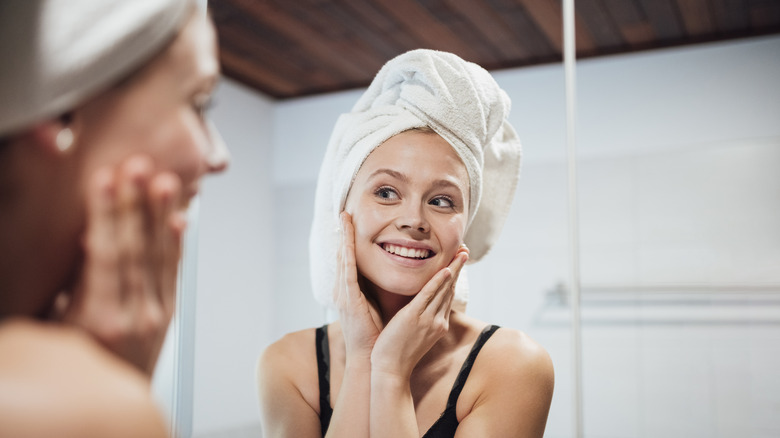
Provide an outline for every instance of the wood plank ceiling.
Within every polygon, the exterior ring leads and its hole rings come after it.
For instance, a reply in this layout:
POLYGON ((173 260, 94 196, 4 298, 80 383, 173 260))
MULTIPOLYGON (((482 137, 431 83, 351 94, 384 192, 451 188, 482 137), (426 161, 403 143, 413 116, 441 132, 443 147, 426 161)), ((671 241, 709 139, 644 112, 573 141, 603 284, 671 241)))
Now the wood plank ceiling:
MULTIPOLYGON (((220 55, 224 74, 274 98, 284 99, 366 86, 381 66, 392 57, 411 49, 423 47, 453 52, 490 70, 562 61, 562 13, 560 0, 209 0, 209 7, 220 37, 220 55)), ((751 36, 780 33, 780 0, 576 0, 576 37, 578 58, 751 36)))

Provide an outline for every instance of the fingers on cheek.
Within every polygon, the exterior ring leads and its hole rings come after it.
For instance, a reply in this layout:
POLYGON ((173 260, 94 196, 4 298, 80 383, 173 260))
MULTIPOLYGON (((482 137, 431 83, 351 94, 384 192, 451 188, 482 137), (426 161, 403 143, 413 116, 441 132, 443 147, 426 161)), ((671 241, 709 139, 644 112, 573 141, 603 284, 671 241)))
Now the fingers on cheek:
POLYGON ((152 200, 163 204, 172 206, 181 194, 181 180, 177 175, 171 172, 160 172, 151 179, 149 186, 149 195, 152 200))
POLYGON ((110 233, 112 222, 116 213, 116 190, 114 178, 114 174, 110 168, 102 168, 96 172, 89 187, 89 191, 86 202, 87 214, 89 224, 87 237, 90 239, 97 237, 112 237, 110 233))
POLYGON ((181 195, 181 182, 178 176, 169 172, 163 172, 153 177, 149 184, 148 191, 148 197, 154 225, 154 231, 156 240, 170 244, 170 238, 177 239, 182 234, 186 224, 186 219, 182 213, 174 211, 177 207, 179 203, 181 195))
POLYGON ((100 208, 106 205, 107 202, 112 202, 115 194, 115 188, 114 173, 110 167, 104 167, 97 170, 94 174, 90 182, 89 188, 88 205, 90 209, 90 213, 100 213, 100 208))
POLYGON ((119 255, 115 244, 116 232, 117 199, 115 173, 111 168, 106 167, 96 171, 90 182, 86 201, 87 217, 87 226, 83 244, 87 263, 91 266, 105 269, 91 269, 87 271, 88 275, 87 281, 94 282, 107 286, 108 277, 103 274, 111 271, 117 265, 119 255))
POLYGON ((152 161, 144 157, 133 157, 125 162, 120 168, 119 172, 118 189, 119 212, 118 223, 118 238, 121 250, 121 257, 125 264, 123 280, 130 290, 142 290, 145 286, 144 265, 148 249, 148 222, 145 191, 152 171, 152 161))
POLYGON ((445 267, 440 274, 441 276, 440 281, 439 279, 440 284, 445 285, 450 281, 453 275, 453 270, 449 267, 445 267))
POLYGON ((186 227, 186 220, 184 212, 176 210, 181 193, 181 185, 180 180, 176 175, 169 173, 160 173, 150 182, 149 195, 153 218, 155 256, 159 261, 158 293, 165 309, 165 319, 172 315, 174 307, 176 278, 179 260, 181 255, 183 235, 186 227))
POLYGON ((119 205, 120 222, 123 227, 122 232, 134 232, 144 228, 144 209, 146 202, 145 192, 147 187, 152 170, 152 163, 140 157, 130 159, 121 166, 117 175, 117 197, 119 205))
POLYGON ((185 214, 182 212, 173 212, 169 217, 167 221, 167 226, 171 232, 170 236, 174 243, 178 245, 180 241, 187 226, 187 220, 185 214))

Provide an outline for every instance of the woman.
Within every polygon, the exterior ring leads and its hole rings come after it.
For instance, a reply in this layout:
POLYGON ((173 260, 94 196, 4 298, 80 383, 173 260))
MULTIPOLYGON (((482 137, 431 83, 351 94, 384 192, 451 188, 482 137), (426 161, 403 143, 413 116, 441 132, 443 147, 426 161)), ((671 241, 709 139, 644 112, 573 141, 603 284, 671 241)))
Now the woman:
POLYGON ((204 15, 188 0, 133 0, 73 1, 43 0, 26 2, 4 2, 0 7, 0 58, 4 59, 0 88, 0 320, 0 436, 148 437, 167 436, 167 429, 152 400, 149 381, 174 307, 176 275, 184 225, 183 213, 204 175, 225 168, 227 152, 207 126, 203 113, 219 74, 214 30, 204 15))
POLYGON ((451 54, 418 49, 388 61, 350 113, 341 116, 332 135, 318 181, 311 241, 312 282, 319 301, 336 304, 340 320, 323 327, 289 334, 266 349, 259 364, 259 384, 265 437, 453 437, 542 437, 553 391, 553 369, 547 352, 520 331, 492 326, 464 315, 466 285, 457 279, 466 260, 479 260, 497 239, 515 189, 520 165, 520 145, 508 121, 509 99, 486 71, 451 54))

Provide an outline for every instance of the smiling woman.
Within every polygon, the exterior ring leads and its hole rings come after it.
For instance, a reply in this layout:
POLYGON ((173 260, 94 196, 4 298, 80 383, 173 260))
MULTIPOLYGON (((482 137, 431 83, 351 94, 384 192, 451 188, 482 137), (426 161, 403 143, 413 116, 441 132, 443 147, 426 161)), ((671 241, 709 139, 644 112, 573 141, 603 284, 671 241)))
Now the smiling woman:
POLYGON ((173 311, 177 270, 184 224, 183 213, 205 174, 225 169, 227 152, 203 116, 204 109, 219 74, 214 28, 190 0, 142 0, 70 1, 40 0, 25 2, 3 2, 0 6, 0 56, 4 61, 0 92, 0 243, 0 436, 158 437, 168 433, 150 395, 149 380, 173 311))
POLYGON ((469 181, 465 166, 450 145, 437 134, 406 131, 389 139, 371 153, 360 169, 348 197, 345 211, 351 213, 355 231, 355 251, 358 270, 372 289, 363 291, 371 296, 391 294, 405 296, 415 296, 430 278, 451 262, 463 241, 468 209, 469 181))
POLYGON ((553 368, 547 352, 521 331, 498 327, 465 316, 466 287, 458 277, 466 261, 478 261, 496 241, 513 196, 519 172, 520 144, 508 121, 509 99, 485 70, 448 53, 416 49, 387 62, 350 113, 341 116, 333 132, 319 176, 310 245, 313 288, 317 300, 338 310, 339 320, 322 327, 288 334, 263 352, 258 370, 264 437, 406 437, 503 436, 542 437, 553 391, 553 368))

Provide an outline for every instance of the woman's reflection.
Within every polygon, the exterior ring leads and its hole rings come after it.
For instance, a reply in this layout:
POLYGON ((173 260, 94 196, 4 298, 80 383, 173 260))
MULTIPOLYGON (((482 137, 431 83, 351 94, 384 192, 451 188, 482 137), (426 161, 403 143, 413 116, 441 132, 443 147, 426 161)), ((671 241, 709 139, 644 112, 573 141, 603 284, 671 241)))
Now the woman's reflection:
POLYGON ((219 75, 214 28, 191 0, 71 2, 45 1, 5 2, 0 7, 0 56, 3 60, 0 105, 0 339, 0 436, 161 437, 169 434, 150 392, 149 380, 174 308, 176 278, 184 223, 183 213, 205 174, 222 170, 226 164, 226 151, 213 138, 202 113, 219 75))
POLYGON ((339 320, 320 328, 291 333, 270 346, 264 353, 258 370, 265 437, 373 436, 418 437, 487 436, 542 436, 553 392, 553 367, 547 352, 522 332, 494 326, 464 315, 467 287, 459 275, 466 260, 478 261, 498 238, 516 187, 520 163, 520 144, 513 129, 506 120, 511 102, 485 69, 447 53, 416 49, 387 62, 350 113, 341 116, 333 132, 318 181, 310 253, 315 296, 338 310, 339 320))

